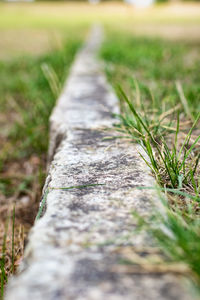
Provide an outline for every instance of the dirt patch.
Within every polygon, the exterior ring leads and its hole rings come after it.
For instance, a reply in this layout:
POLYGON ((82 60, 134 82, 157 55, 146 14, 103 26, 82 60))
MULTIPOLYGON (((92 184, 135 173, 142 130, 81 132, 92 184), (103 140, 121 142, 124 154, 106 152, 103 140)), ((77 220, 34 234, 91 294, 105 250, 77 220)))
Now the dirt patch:
POLYGON ((4 29, 0 31, 1 38, 0 39, 0 60, 8 60, 25 54, 26 55, 30 54, 37 55, 50 51, 53 49, 62 47, 63 36, 61 31, 52 30, 22 29, 4 29))
MULTIPOLYGON (((45 159, 34 155, 27 160, 14 161, 7 163, 3 166, 0 177, 0 252, 0 259, 4 261, 4 268, 6 276, 8 276, 16 270, 21 261, 23 256, 24 246, 28 232, 33 224, 38 210, 39 201, 41 193, 41 188, 43 180, 44 174, 43 172, 45 164, 45 159)), ((2 270, 0 272, 1 275, 2 270)))
POLYGON ((159 24, 159 27, 158 24, 143 24, 145 25, 138 24, 140 25, 136 25, 130 30, 136 35, 141 35, 164 38, 175 41, 178 40, 191 42, 194 41, 199 41, 200 43, 200 25, 170 24, 159 24))

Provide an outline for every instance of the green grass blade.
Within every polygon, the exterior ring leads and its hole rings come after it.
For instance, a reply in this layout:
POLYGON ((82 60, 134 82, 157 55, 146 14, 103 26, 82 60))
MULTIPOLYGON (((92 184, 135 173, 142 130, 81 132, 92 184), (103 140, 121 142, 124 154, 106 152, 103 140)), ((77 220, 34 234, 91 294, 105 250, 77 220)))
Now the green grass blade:
POLYGON ((180 98, 182 104, 185 112, 189 119, 191 119, 193 122, 194 120, 193 114, 192 114, 188 104, 188 102, 184 94, 184 92, 181 84, 180 81, 176 81, 176 88, 180 98))
POLYGON ((198 136, 188 151, 186 151, 186 155, 185 153, 184 158, 179 168, 179 171, 182 169, 186 161, 186 160, 194 148, 197 143, 200 139, 200 136, 198 136))
POLYGON ((178 158, 179 160, 184 147, 186 146, 186 148, 190 140, 192 132, 200 118, 200 112, 199 112, 196 119, 193 124, 186 137, 185 138, 185 139, 182 145, 178 155, 178 158))
POLYGON ((154 143, 156 143, 156 142, 153 137, 151 133, 148 129, 146 125, 144 123, 142 119, 136 111, 134 107, 130 101, 129 100, 122 88, 119 86, 118 85, 118 89, 120 93, 128 105, 130 109, 130 110, 145 130, 146 132, 154 143))

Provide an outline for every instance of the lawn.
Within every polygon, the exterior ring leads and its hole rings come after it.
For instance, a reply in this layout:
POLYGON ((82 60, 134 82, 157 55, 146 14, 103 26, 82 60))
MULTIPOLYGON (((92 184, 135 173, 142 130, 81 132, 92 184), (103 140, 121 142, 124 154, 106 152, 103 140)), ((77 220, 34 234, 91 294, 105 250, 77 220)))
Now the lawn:
MULTIPOLYGON (((0 107, 0 148, 0 191, 1 213, 0 227, 2 232, 1 241, 1 286, 7 280, 7 276, 14 271, 20 262, 23 251, 23 242, 33 222, 38 209, 38 205, 45 176, 46 155, 48 146, 48 122, 49 116, 66 78, 71 64, 76 53, 83 41, 91 24, 100 22, 105 26, 106 38, 100 54, 107 64, 106 72, 109 80, 117 91, 121 100, 122 115, 120 117, 121 125, 117 130, 131 141, 137 137, 150 152, 150 146, 159 151, 153 143, 162 135, 167 148, 176 136, 186 136, 200 109, 199 67, 200 59, 199 52, 200 42, 200 5, 195 4, 173 5, 160 5, 147 10, 136 10, 127 5, 113 2, 95 6, 84 3, 50 3, 0 3, 0 107), (15 211, 12 209, 15 202, 15 211), (10 214, 10 222, 7 221, 10 214)), ((150 166, 161 187, 177 189, 195 197, 195 202, 199 195, 198 170, 196 166, 199 142, 188 156, 190 167, 183 165, 188 174, 186 179, 182 168, 179 173, 173 169, 167 173, 166 166, 150 154, 150 166)), ((183 261, 190 265, 196 282, 199 281, 199 273, 193 269, 196 257, 200 257, 197 241, 199 237, 199 227, 197 223, 198 206, 190 201, 195 208, 190 215, 185 207, 185 197, 174 199, 173 193, 169 193, 170 202, 184 203, 184 209, 179 206, 181 222, 192 223, 188 228, 193 240, 191 248, 185 250, 187 255, 175 255, 170 259, 183 261), (189 222, 184 221, 182 210, 188 218, 189 222), (187 258, 195 253, 193 262, 187 258)), ((187 148, 199 133, 196 125, 187 148)), ((172 249, 163 244, 163 248, 169 258, 172 249)), ((177 219, 177 213, 171 217, 171 207, 168 215, 172 223, 177 219)), ((158 236, 163 238, 163 234, 154 234, 159 243, 158 236)), ((173 248, 184 252, 180 245, 173 248)), ((169 165, 171 148, 168 152, 169 165)), ((176 155, 172 153, 175 164, 176 155)), ((152 227, 151 234, 155 233, 152 227)), ((176 164, 180 167, 180 161, 176 164)))

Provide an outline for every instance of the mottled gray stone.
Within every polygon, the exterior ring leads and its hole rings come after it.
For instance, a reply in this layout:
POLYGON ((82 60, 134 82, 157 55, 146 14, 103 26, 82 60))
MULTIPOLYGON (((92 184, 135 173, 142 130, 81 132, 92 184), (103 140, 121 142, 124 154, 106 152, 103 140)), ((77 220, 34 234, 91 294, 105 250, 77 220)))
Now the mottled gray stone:
POLYGON ((137 236, 132 232, 136 225, 130 211, 136 210, 142 213, 148 213, 151 209, 151 199, 157 200, 150 190, 137 190, 136 186, 154 186, 154 180, 138 154, 139 150, 137 146, 115 138, 116 134, 111 130, 114 120, 111 114, 119 112, 116 97, 108 85, 95 56, 101 41, 102 35, 100 29, 96 28, 86 44, 77 57, 63 92, 51 116, 51 133, 49 153, 50 167, 44 190, 49 190, 43 217, 36 221, 30 233, 21 270, 8 284, 6 300, 62 300, 66 299, 89 300, 126 300, 189 299, 180 289, 179 283, 173 275, 139 274, 115 271, 124 257, 119 250, 127 246, 145 246, 152 241, 146 236, 137 236), (98 184, 100 185, 63 190, 59 188, 84 185, 98 184))

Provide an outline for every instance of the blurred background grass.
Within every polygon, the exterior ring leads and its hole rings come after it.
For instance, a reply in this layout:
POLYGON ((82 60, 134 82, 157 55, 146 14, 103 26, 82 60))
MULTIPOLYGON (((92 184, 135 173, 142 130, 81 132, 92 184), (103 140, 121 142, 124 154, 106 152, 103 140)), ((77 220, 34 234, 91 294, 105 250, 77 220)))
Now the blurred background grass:
POLYGON ((1 36, 0 43, 0 58, 16 55, 24 52, 36 54, 61 45, 63 36, 72 35, 75 28, 79 31, 85 29, 94 22, 117 28, 122 28, 135 34, 163 36, 168 38, 197 40, 200 36, 200 3, 183 2, 176 4, 160 4, 144 9, 137 9, 130 5, 120 2, 106 2, 95 5, 91 5, 86 2, 73 1, 71 2, 60 2, 55 2, 14 3, 0 3, 0 32, 1 36))

